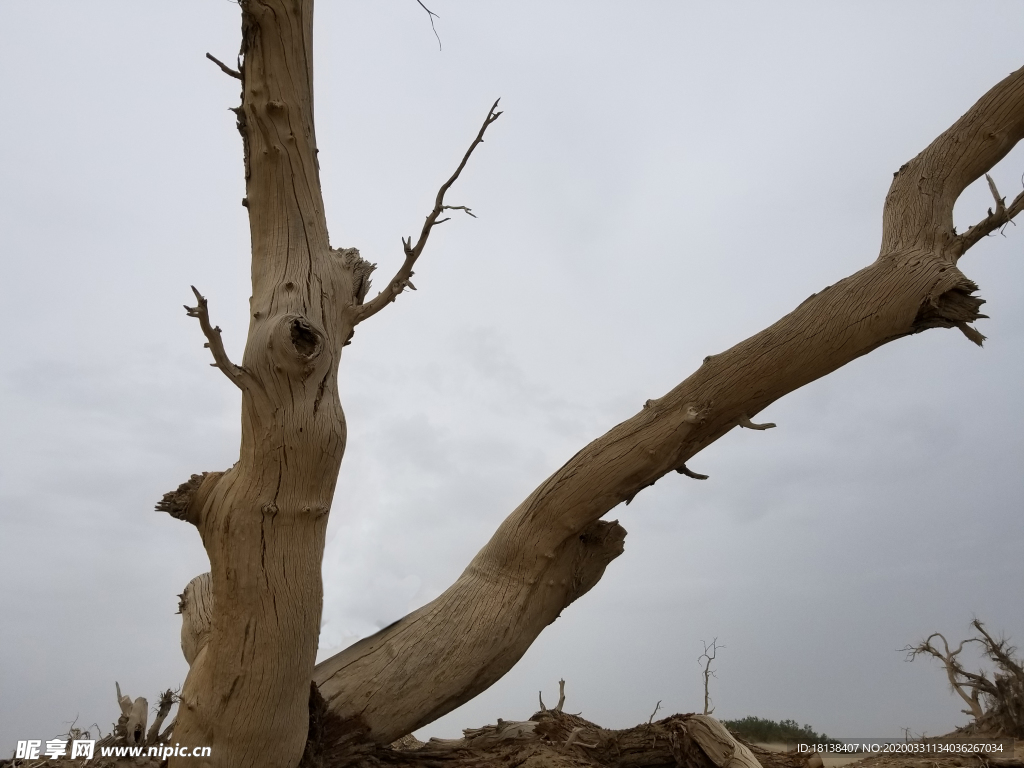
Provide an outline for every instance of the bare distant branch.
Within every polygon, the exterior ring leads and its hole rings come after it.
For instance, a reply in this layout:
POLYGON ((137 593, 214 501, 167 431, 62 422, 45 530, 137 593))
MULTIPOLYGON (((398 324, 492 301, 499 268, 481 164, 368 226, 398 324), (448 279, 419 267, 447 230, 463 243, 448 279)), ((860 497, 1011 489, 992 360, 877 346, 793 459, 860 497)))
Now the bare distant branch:
POLYGON ((500 98, 492 106, 481 128, 452 176, 442 185, 437 194, 434 208, 426 218, 417 242, 413 245, 410 237, 402 240, 405 259, 403 264, 387 287, 369 302, 361 305, 356 309, 355 322, 357 324, 379 312, 383 307, 392 302, 407 288, 415 290, 410 280, 414 273, 412 268, 424 249, 432 228, 440 222, 439 218, 445 210, 464 210, 468 215, 476 217, 467 206, 449 206, 444 203, 445 194, 459 177, 476 147, 483 142, 486 129, 502 114, 497 108, 500 98))
POLYGON ((434 25, 434 18, 440 18, 438 14, 434 13, 430 9, 426 7, 422 0, 417 0, 418 4, 428 13, 428 17, 430 21, 432 29, 439 44, 439 51, 442 50, 441 41, 434 25))

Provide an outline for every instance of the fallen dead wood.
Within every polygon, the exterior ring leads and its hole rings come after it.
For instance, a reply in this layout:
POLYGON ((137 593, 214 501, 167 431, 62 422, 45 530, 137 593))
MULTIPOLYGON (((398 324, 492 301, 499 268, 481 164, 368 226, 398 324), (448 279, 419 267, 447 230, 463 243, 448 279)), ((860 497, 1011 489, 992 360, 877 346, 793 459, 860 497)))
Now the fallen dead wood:
MULTIPOLYGON (((750 745, 735 737, 716 719, 700 714, 677 714, 659 721, 623 730, 606 729, 579 716, 553 709, 537 711, 528 721, 499 721, 495 724, 465 731, 462 739, 432 739, 424 743, 408 735, 389 746, 372 748, 357 755, 319 754, 301 764, 305 768, 340 768, 345 765, 363 768, 457 768, 473 766, 520 766, 524 768, 660 768, 805 768, 806 761, 791 754, 769 752, 750 745)), ((307 759, 316 751, 307 749, 307 759)))

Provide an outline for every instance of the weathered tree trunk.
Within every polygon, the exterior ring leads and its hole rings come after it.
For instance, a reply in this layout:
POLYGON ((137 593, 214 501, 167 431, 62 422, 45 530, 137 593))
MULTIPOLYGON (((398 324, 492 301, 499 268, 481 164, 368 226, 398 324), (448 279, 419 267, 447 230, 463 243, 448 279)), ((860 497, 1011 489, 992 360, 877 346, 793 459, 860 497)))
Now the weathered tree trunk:
POLYGON ((345 420, 337 394, 336 377, 342 347, 353 331, 353 313, 369 270, 353 251, 333 251, 329 246, 316 159, 312 89, 312 1, 250 0, 242 2, 242 106, 236 111, 245 151, 246 196, 252 240, 252 290, 249 334, 241 367, 228 361, 202 298, 189 313, 199 318, 218 366, 243 391, 240 460, 226 472, 209 474, 186 489, 177 513, 197 526, 210 559, 214 610, 209 637, 192 662, 177 719, 174 740, 185 745, 213 745, 212 766, 294 766, 302 753, 307 731, 309 687, 317 646, 322 603, 321 565, 326 524, 346 440, 345 420))
MULTIPOLYGON (((1010 75, 896 176, 885 205, 881 254, 872 265, 811 297, 769 328, 719 355, 712 355, 685 381, 579 452, 532 493, 504 522, 454 585, 435 601, 314 668, 322 600, 321 565, 326 524, 347 433, 336 385, 340 353, 358 323, 379 311, 405 289, 431 228, 445 209, 442 197, 469 159, 442 188, 416 245, 405 242, 406 261, 382 293, 364 305, 371 268, 354 249, 334 250, 329 245, 318 176, 312 94, 312 0, 241 0, 243 36, 239 71, 220 65, 242 84, 242 104, 236 112, 244 146, 247 198, 252 240, 251 322, 241 367, 229 361, 202 295, 188 313, 199 320, 218 368, 243 391, 240 460, 226 472, 195 475, 158 506, 198 527, 211 562, 212 622, 194 633, 191 664, 173 738, 183 745, 213 745, 213 766, 295 766, 306 738, 310 679, 315 680, 328 704, 327 743, 340 754, 357 742, 385 744, 453 709, 488 687, 516 663, 540 632, 600 579, 608 563, 621 553, 625 530, 599 518, 672 470, 697 478, 685 462, 736 426, 756 427, 749 420, 773 401, 890 341, 934 327, 958 327, 975 343, 983 338, 967 324, 980 317, 976 286, 956 268, 964 251, 1022 210, 1022 195, 961 236, 952 229, 952 206, 963 189, 1001 159, 1024 134, 1024 70, 1010 75)), ((499 113, 490 113, 470 152, 499 113)))

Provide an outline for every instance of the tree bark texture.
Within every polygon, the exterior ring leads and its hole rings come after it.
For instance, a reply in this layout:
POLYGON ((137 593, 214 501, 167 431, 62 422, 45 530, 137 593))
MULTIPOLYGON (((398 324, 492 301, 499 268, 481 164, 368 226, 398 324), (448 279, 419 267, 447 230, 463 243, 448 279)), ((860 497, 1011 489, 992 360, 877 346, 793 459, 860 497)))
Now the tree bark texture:
POLYGON ((354 250, 330 249, 317 168, 312 89, 312 1, 243 0, 241 66, 242 102, 236 112, 245 152, 246 197, 252 240, 252 288, 250 325, 242 365, 233 365, 223 352, 218 329, 210 326, 205 298, 188 312, 199 318, 219 368, 243 391, 240 460, 226 472, 206 474, 189 492, 178 514, 197 526, 210 559, 214 611, 208 637, 192 661, 177 719, 175 738, 179 743, 214 746, 210 766, 295 766, 306 740, 310 680, 317 648, 322 601, 321 567, 327 518, 346 441, 346 427, 336 385, 340 351, 352 333, 354 308, 364 293, 369 269, 354 250))
MULTIPOLYGON (((338 754, 368 743, 387 744, 468 701, 503 676, 568 605, 592 588, 623 547, 624 528, 601 517, 671 471, 702 479, 685 465, 699 451, 738 426, 766 428, 749 421, 772 402, 888 342, 935 327, 956 327, 977 344, 984 338, 968 324, 982 316, 975 286, 958 268, 958 260, 973 245, 1024 208, 1024 194, 1007 204, 1000 200, 987 218, 961 235, 953 230, 953 205, 965 187, 995 165, 1024 136, 1024 69, 1001 81, 945 133, 896 173, 884 207, 881 252, 873 264, 813 295, 772 326, 720 354, 710 356, 683 382, 581 450, 545 481, 507 518, 454 584, 431 603, 314 668, 322 603, 321 565, 326 524, 345 445, 345 420, 336 390, 340 354, 358 322, 379 311, 406 287, 433 221, 444 211, 443 195, 469 158, 444 187, 415 247, 406 242, 406 263, 383 293, 364 305, 371 268, 354 250, 330 248, 318 175, 312 92, 312 0, 242 0, 242 46, 238 72, 222 67, 242 82, 242 104, 236 111, 244 148, 246 187, 252 242, 251 323, 241 366, 229 361, 202 295, 188 313, 199 319, 217 366, 243 391, 240 460, 225 472, 196 475, 157 506, 196 525, 210 558, 210 619, 190 636, 191 667, 183 692, 174 741, 215 747, 209 766, 295 766, 305 744, 311 678, 326 700, 325 745, 338 754)), ((497 114, 492 111, 470 152, 497 114)))

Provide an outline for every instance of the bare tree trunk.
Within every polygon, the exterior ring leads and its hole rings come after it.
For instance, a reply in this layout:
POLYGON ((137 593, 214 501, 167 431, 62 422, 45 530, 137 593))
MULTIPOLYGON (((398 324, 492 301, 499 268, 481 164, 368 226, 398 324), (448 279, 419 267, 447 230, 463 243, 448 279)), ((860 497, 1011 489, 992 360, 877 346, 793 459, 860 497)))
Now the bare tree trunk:
POLYGON ((354 252, 330 249, 318 176, 312 94, 312 1, 250 0, 242 2, 241 107, 236 111, 245 151, 245 177, 252 243, 252 292, 249 334, 241 367, 228 361, 202 297, 189 313, 199 318, 219 368, 243 391, 240 460, 226 472, 206 475, 179 508, 179 514, 197 526, 210 559, 214 609, 210 634, 190 665, 175 729, 175 741, 185 745, 213 745, 212 766, 295 766, 306 740, 310 680, 317 648, 322 602, 321 564, 327 518, 346 441, 345 420, 337 394, 336 378, 341 350, 353 328, 352 312, 368 269, 354 252))
MULTIPOLYGON (((226 472, 197 475, 166 497, 159 507, 197 526, 211 562, 212 621, 190 634, 193 657, 175 727, 176 743, 214 746, 209 766, 295 766, 304 750, 311 678, 315 679, 329 707, 328 743, 339 751, 359 741, 385 744, 459 706, 491 685, 516 663, 540 632, 600 579, 608 563, 621 553, 625 530, 599 518, 672 470, 700 479, 685 466, 690 457, 737 426, 755 427, 749 419, 780 397, 895 339, 934 327, 957 327, 978 344, 983 337, 967 324, 980 317, 976 287, 955 265, 967 248, 1021 211, 1022 195, 961 236, 952 229, 952 206, 963 189, 1007 154, 1024 132, 1024 70, 1007 77, 931 146, 897 173, 885 205, 882 252, 872 265, 809 298, 776 324, 719 355, 710 355, 696 372, 663 397, 647 401, 637 414, 587 446, 535 490, 504 522, 452 587, 430 604, 313 669, 322 603, 321 564, 326 526, 347 431, 335 384, 341 351, 358 323, 378 312, 406 288, 431 228, 446 209, 442 198, 470 156, 441 190, 416 244, 405 242, 405 262, 383 292, 364 305, 371 268, 354 249, 334 250, 329 245, 318 174, 312 95, 312 0, 241 0, 243 37, 238 71, 220 66, 242 84, 242 104, 236 112, 244 146, 246 187, 252 242, 252 289, 250 326, 242 366, 230 362, 200 292, 188 313, 199 320, 218 368, 243 391, 240 460, 226 472)), ((499 113, 490 112, 470 152, 499 113)))

